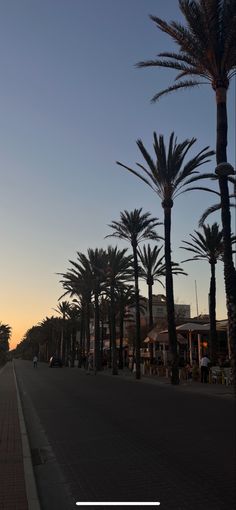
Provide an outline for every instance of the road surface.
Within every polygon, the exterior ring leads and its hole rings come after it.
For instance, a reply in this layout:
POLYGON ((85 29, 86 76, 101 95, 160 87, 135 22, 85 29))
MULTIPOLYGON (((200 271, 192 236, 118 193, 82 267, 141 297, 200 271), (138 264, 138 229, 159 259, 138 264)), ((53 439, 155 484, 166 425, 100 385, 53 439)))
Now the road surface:
POLYGON ((211 397, 183 391, 179 388, 146 384, 141 381, 129 380, 102 374, 88 375, 80 369, 56 368, 50 369, 46 364, 40 363, 38 368, 34 370, 31 362, 15 361, 15 367, 30 438, 42 510, 67 510, 75 508, 76 501, 160 501, 160 510, 234 510, 235 444, 235 405, 232 399, 211 397))

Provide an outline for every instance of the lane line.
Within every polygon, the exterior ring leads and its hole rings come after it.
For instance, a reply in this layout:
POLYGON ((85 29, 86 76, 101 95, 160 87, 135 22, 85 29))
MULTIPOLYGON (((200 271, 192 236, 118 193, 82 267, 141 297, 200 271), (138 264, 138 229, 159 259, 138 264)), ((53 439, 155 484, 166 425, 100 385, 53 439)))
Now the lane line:
POLYGON ((81 506, 160 506, 160 502, 76 502, 76 505, 81 506))
POLYGON ((17 402, 19 421, 20 426, 21 436, 23 455, 23 459, 25 479, 26 492, 27 496, 28 506, 28 510, 41 510, 35 478, 32 462, 30 447, 29 442, 23 411, 19 389, 15 370, 14 361, 13 359, 12 365, 14 377, 17 396, 17 402))

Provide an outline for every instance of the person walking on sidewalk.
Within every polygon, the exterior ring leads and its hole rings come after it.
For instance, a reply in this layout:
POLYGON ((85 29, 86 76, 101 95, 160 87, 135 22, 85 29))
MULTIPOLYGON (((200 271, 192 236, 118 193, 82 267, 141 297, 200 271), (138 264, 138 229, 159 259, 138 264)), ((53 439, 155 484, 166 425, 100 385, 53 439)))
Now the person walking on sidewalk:
POLYGON ((33 358, 33 367, 36 368, 37 368, 38 357, 35 355, 33 358))
POLYGON ((208 383, 209 372, 209 368, 210 360, 207 356, 203 356, 200 361, 201 373, 201 382, 204 383, 208 383))

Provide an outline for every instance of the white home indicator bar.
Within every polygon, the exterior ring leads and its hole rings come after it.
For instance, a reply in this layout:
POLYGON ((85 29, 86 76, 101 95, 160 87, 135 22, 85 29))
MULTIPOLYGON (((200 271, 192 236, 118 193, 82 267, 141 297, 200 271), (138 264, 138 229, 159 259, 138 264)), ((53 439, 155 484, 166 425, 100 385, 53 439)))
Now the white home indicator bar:
POLYGON ((160 504, 160 502, 76 502, 76 505, 81 506, 159 506, 160 504))

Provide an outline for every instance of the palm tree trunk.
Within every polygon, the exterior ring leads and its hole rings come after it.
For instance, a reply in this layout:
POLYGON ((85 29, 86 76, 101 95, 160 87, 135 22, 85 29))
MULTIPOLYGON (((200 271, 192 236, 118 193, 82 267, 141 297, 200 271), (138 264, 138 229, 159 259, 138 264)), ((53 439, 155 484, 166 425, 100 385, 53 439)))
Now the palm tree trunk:
POLYGON ((63 359, 63 355, 64 339, 64 326, 62 325, 61 331, 60 346, 58 356, 62 359, 63 359))
POLYGON ((84 359, 85 353, 84 336, 84 316, 83 312, 81 312, 80 325, 80 332, 79 347, 81 354, 81 358, 84 359))
POLYGON ((173 285, 172 269, 171 258, 171 206, 164 206, 164 220, 165 242, 165 254, 166 276, 166 295, 167 313, 168 329, 169 343, 172 360, 172 370, 171 383, 175 385, 179 385, 179 372, 178 361, 177 342, 177 338, 175 322, 174 298, 173 285))
POLYGON ((86 367, 87 369, 88 362, 88 358, 90 350, 90 301, 87 301, 86 306, 86 343, 86 367))
POLYGON ((114 292, 114 288, 112 285, 110 289, 111 303, 111 334, 112 354, 112 375, 118 375, 117 366, 117 359, 116 338, 116 316, 115 311, 114 292))
POLYGON ((136 326, 136 336, 135 343, 136 349, 135 353, 136 361, 136 379, 140 379, 141 377, 141 369, 140 348, 140 312, 139 295, 138 274, 138 267, 137 250, 137 246, 133 244, 133 256, 134 260, 133 263, 134 269, 135 291, 135 304, 136 326))
POLYGON ((153 308, 152 291, 152 283, 148 283, 148 297, 149 315, 149 325, 150 331, 153 327, 153 308))
POLYGON ((216 358, 217 339, 216 322, 216 291, 215 268, 215 263, 211 261, 211 279, 210 284, 209 301, 209 305, 210 327, 210 358, 212 363, 215 364, 216 358))
POLYGON ((100 351, 101 367, 103 370, 104 353, 104 322, 102 317, 101 322, 101 342, 100 351))
MULTIPOLYGON (((224 247, 224 274, 228 322, 229 340, 233 359, 234 373, 235 375, 236 349, 236 272, 233 261, 231 238, 231 221, 228 182, 227 175, 222 175, 224 171, 217 167, 216 172, 219 177, 219 184, 221 196, 221 214, 223 235, 224 247)), ((216 155, 217 165, 227 162, 227 107, 226 103, 227 97, 227 92, 225 88, 221 87, 216 90, 217 114, 217 132, 216 155)))
POLYGON ((120 309, 119 331, 120 338, 119 353, 119 369, 123 369, 123 348, 124 330, 124 316, 122 311, 120 309))
POLYGON ((108 368, 111 368, 112 364, 112 329, 111 312, 111 304, 109 307, 108 319, 109 321, 109 349, 108 364, 108 368))
POLYGON ((95 372, 99 370, 100 368, 100 330, 99 311, 99 304, 98 293, 96 290, 94 294, 95 306, 95 336, 94 343, 95 363, 95 372))
MULTIPOLYGON (((152 291, 152 283, 148 283, 148 298, 149 316, 149 329, 150 331, 153 327, 153 312, 152 307, 153 309, 152 291)), ((153 343, 149 343, 150 360, 151 359, 152 361, 153 355, 153 343)))

